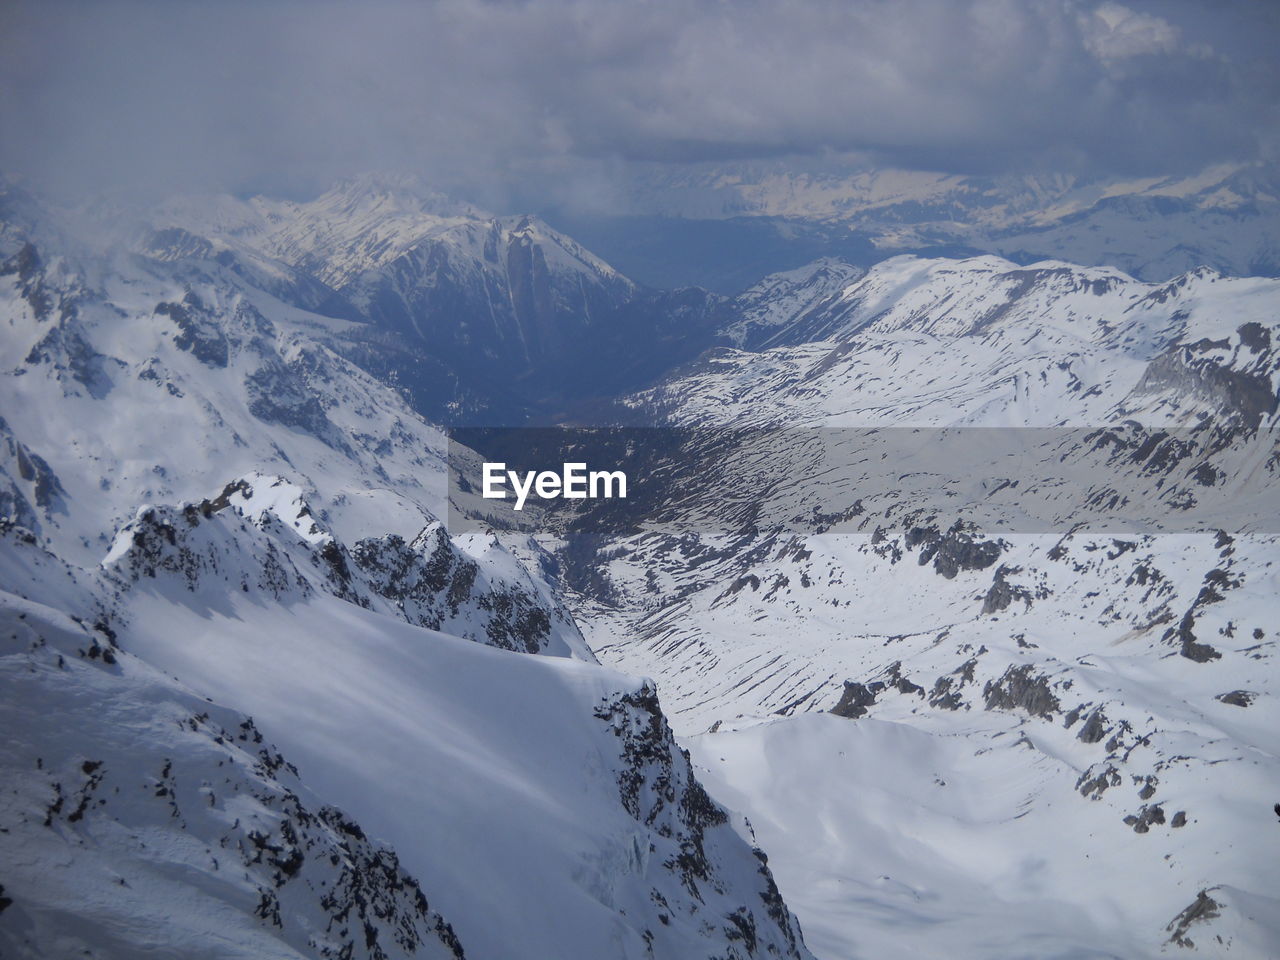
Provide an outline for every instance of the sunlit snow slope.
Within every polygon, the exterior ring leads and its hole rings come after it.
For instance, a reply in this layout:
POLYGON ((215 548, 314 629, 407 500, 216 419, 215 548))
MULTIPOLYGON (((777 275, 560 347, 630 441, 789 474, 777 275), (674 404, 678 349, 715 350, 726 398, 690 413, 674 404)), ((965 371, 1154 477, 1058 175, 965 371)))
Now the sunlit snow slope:
MULTIPOLYGON (((1198 950, 1205 956, 1271 957, 1280 951, 1276 922, 1280 853, 1276 622, 1280 559, 1274 519, 1242 491, 1275 488, 1280 285, 1197 270, 1166 284, 1142 284, 1115 270, 1051 262, 1025 267, 986 257, 963 261, 893 258, 833 290, 794 272, 761 285, 816 294, 762 316, 752 335, 769 349, 719 351, 628 402, 628 416, 700 428, 703 445, 723 459, 759 463, 757 508, 713 529, 656 530, 607 542, 597 556, 605 589, 580 599, 590 643, 605 663, 654 676, 664 705, 711 781, 757 828, 820 956, 1141 957, 1198 950), (854 435, 869 453, 902 449, 884 438, 917 436, 923 472, 899 471, 897 490, 819 483, 820 499, 799 499, 814 463, 802 441, 766 444, 741 426, 781 429, 882 428, 854 435), (1047 527, 1020 526, 1018 489, 1036 488, 1036 467, 1068 460, 1086 465, 1100 494, 1140 474, 1159 495, 1128 509, 1162 519, 1160 535, 1133 524, 1078 528, 1070 499, 1058 502, 1047 527), (989 526, 931 496, 945 465, 926 448, 950 436, 979 449, 972 466, 989 526), (1051 428, 1014 470, 981 459, 982 440, 1019 427, 1051 428), (1229 507, 1208 528, 1177 525, 1195 501, 1222 493, 1229 507), (795 515, 818 518, 801 528, 767 523, 795 515), (1172 428, 1211 443, 1186 444, 1172 428)), ((704 497, 709 516, 726 493, 711 471, 681 487, 686 501, 704 497)))

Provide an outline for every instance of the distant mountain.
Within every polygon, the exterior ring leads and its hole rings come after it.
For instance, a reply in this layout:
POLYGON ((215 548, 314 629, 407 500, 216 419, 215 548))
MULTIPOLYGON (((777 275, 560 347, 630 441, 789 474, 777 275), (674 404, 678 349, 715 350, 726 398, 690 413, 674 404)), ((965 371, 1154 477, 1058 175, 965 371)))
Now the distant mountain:
POLYGON ((823 339, 823 333, 829 331, 828 315, 833 301, 839 301, 846 289, 865 274, 865 270, 838 259, 824 258, 799 268, 769 275, 733 299, 735 319, 720 331, 732 344, 743 349, 757 350, 781 343, 794 343, 823 339))
POLYGON ((1217 166, 1192 176, 1160 176, 1128 179, 1083 177, 1065 174, 991 177, 825 165, 806 170, 781 162, 645 169, 631 180, 616 209, 604 218, 551 209, 546 214, 641 280, 702 284, 732 294, 774 269, 796 267, 819 256, 837 256, 866 267, 893 255, 965 256, 988 252, 1025 264, 1046 258, 1118 268, 1140 279, 1161 282, 1204 264, 1230 276, 1280 275, 1280 166, 1217 166))
POLYGON ((152 228, 142 249, 158 259, 211 258, 246 274, 252 283, 308 310, 365 323, 366 329, 347 331, 349 357, 407 389, 424 413, 446 421, 518 421, 532 412, 547 413, 570 401, 632 389, 706 347, 721 299, 697 289, 674 292, 642 289, 568 237, 532 216, 497 217, 441 197, 414 180, 366 176, 346 181, 311 202, 298 203, 256 198, 242 202, 224 197, 175 201, 147 214, 152 228))

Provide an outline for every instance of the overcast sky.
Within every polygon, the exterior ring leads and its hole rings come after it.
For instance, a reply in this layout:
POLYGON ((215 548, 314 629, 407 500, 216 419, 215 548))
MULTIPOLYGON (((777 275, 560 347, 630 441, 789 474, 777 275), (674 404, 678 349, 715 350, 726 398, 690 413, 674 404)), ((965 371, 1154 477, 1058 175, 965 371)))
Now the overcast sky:
POLYGON ((327 4, 322 2, 7 2, 0 4, 0 168, 59 187, 168 190, 312 190, 334 178, 363 170, 414 170, 447 188, 490 188, 511 177, 569 177, 643 161, 676 164, 714 159, 809 158, 853 151, 874 164, 963 172, 1046 170, 1124 174, 1186 171, 1220 160, 1270 159, 1280 145, 1280 4, 1269 0, 1106 0, 781 0, 774 2, 563 0, 327 4))

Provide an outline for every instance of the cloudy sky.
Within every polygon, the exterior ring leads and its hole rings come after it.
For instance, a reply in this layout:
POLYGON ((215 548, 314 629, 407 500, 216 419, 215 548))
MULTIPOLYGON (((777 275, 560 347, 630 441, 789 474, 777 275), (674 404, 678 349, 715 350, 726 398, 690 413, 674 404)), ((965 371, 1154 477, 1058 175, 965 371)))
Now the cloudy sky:
POLYGON ((54 187, 305 192, 359 170, 413 170, 449 189, 483 192, 508 182, 580 177, 630 166, 787 157, 798 163, 849 153, 871 164, 962 172, 1050 170, 1110 174, 1180 172, 1222 160, 1272 159, 1280 146, 1280 5, 1270 0, 804 0, 698 2, 694 0, 361 3, 7 0, 0 13, 0 168, 54 187))

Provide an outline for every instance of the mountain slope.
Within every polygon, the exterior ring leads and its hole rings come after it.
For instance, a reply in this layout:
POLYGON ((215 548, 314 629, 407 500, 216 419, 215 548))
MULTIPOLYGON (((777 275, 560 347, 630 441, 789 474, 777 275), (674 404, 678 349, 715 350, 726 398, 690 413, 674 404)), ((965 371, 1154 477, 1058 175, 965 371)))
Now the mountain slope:
POLYGON ((1048 263, 1026 267, 986 257, 963 261, 894 259, 802 306, 788 302, 763 351, 722 350, 626 402, 628 418, 695 428, 685 459, 669 451, 673 496, 647 532, 607 539, 597 552, 596 593, 576 599, 589 643, 605 664, 654 675, 664 706, 710 778, 771 843, 782 892, 810 913, 818 955, 1153 956, 1194 943, 1208 955, 1266 957, 1277 947, 1270 865, 1279 851, 1270 798, 1280 786, 1280 763, 1269 733, 1276 720, 1274 612, 1280 545, 1274 529, 1280 287, 1273 280, 1229 279, 1201 270, 1166 284, 1143 284, 1116 271, 1048 263), (1064 463, 1078 471, 1067 485, 1052 479, 1064 463))
POLYGON ((20 866, 4 876, 0 938, 19 955, 129 956, 184 948, 205 956, 583 956, 749 958, 810 956, 764 862, 700 786, 670 732, 649 684, 599 668, 543 569, 538 545, 443 532, 447 476, 442 432, 410 409, 397 390, 346 360, 337 347, 354 323, 307 311, 256 285, 255 273, 206 255, 103 254, 93 238, 51 215, 3 225, 0 315, 12 365, 0 380, 4 417, 0 485, 5 511, 0 568, 6 727, 15 734, 2 763, 19 792, 5 801, 3 842, 20 866))
POLYGON ((320 800, 299 781, 297 770, 262 735, 249 717, 212 705, 58 611, 0 593, 0 613, 5 639, 1 664, 6 741, 3 762, 9 787, 0 810, 6 874, 0 940, 8 957, 129 957, 178 951, 189 957, 464 957, 463 946, 389 848, 370 840, 357 822, 320 800))
MULTIPOLYGON (((1058 426, 1099 424, 1134 414, 1137 395, 1152 392, 1155 374, 1139 385, 1162 351, 1224 341, 1229 355, 1215 362, 1239 363, 1241 374, 1272 376, 1270 347, 1251 346, 1254 326, 1269 346, 1271 312, 1277 288, 1274 279, 1224 279, 1212 271, 1195 271, 1167 284, 1144 284, 1108 268, 1081 269, 1055 261, 1023 267, 990 256, 958 261, 901 257, 882 262, 857 281, 822 289, 803 306, 789 306, 781 322, 770 325, 766 342, 780 349, 717 352, 695 367, 625 402, 633 409, 658 411, 672 425, 911 425, 1058 426)), ((1272 389, 1259 381, 1261 414, 1273 414, 1272 389)), ((1170 423, 1189 422, 1184 413, 1159 415, 1170 423)), ((1174 392, 1190 385, 1189 380, 1165 386, 1174 392)))
MULTIPOLYGON (((770 927, 766 881, 748 847, 720 823, 724 817, 691 778, 646 687, 578 660, 520 656, 412 627, 360 605, 316 594, 269 602, 260 588, 247 593, 202 568, 194 584, 177 574, 139 578, 122 597, 123 645, 166 672, 192 678, 200 692, 250 711, 324 794, 353 812, 375 835, 387 839, 424 884, 448 888, 440 903, 473 956, 590 954, 660 954, 717 956, 733 940, 737 914, 758 931, 760 956, 798 956, 784 914, 782 927, 770 927), (503 904, 500 924, 493 916, 493 903, 503 904)), ((118 570, 138 548, 132 531, 124 531, 129 547, 108 564, 118 570)))
POLYGON ((448 421, 521 420, 532 411, 548 412, 568 399, 603 396, 640 386, 678 361, 695 355, 709 340, 721 299, 699 290, 664 292, 640 288, 570 238, 532 216, 497 217, 441 197, 414 180, 367 176, 345 181, 312 201, 298 203, 259 198, 244 202, 221 198, 169 203, 147 213, 153 236, 176 237, 168 257, 232 256, 234 262, 275 263, 280 276, 299 277, 291 295, 283 284, 262 282, 263 268, 252 273, 254 284, 309 310, 364 322, 365 328, 345 331, 345 355, 409 390, 422 412, 448 421))

